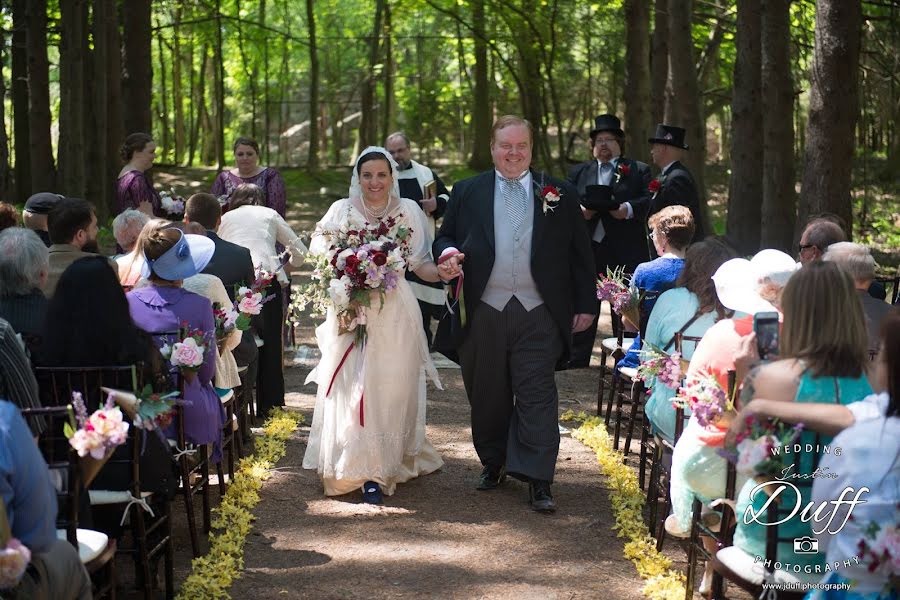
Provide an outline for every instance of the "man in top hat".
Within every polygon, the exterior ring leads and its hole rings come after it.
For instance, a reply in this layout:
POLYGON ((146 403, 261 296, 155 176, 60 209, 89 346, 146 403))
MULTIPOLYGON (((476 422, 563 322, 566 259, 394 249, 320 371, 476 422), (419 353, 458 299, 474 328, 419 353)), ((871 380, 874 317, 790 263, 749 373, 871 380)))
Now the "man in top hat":
MULTIPOLYGON (((622 268, 631 274, 639 263, 649 261, 649 252, 646 238, 645 223, 651 195, 648 189, 651 178, 650 168, 647 164, 624 157, 624 133, 616 116, 606 114, 595 117, 595 125, 590 134, 593 160, 574 166, 567 179, 578 191, 585 223, 592 240, 592 248, 598 273, 605 274, 608 269, 622 268)), ((596 333, 598 320, 596 316, 589 329, 574 336, 574 344, 569 368, 588 367, 596 333)))
MULTIPOLYGON (((442 217, 446 209, 449 196, 449 191, 436 173, 430 168, 417 162, 411 158, 410 141, 405 132, 399 131, 388 136, 385 142, 385 148, 398 164, 398 183, 401 197, 417 201, 425 214, 430 229, 427 233, 429 241, 433 241, 436 231, 436 221, 442 217)), ((432 347, 433 338, 430 326, 432 317, 439 321, 443 313, 445 293, 441 282, 432 283, 424 281, 409 270, 406 277, 418 302, 423 320, 423 326, 429 346, 432 347)))
POLYGON ((682 205, 688 207, 694 217, 695 227, 694 242, 702 240, 706 235, 699 203, 699 196, 694 179, 689 171, 680 161, 688 147, 685 141, 685 130, 679 127, 658 123, 654 137, 649 138, 653 162, 661 169, 660 175, 650 183, 651 202, 647 218, 670 205, 682 205))
POLYGON ((27 228, 35 231, 48 248, 52 245, 48 230, 48 214, 64 196, 49 192, 40 192, 29 197, 25 204, 23 211, 23 225, 27 228))

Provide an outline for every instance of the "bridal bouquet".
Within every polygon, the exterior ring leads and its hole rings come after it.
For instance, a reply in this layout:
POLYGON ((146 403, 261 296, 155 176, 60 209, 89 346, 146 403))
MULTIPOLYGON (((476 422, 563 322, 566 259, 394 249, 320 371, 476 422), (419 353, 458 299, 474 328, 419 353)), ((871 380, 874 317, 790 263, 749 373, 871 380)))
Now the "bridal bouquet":
POLYGON ((608 269, 606 276, 599 276, 597 282, 597 300, 609 302, 614 312, 628 318, 633 324, 637 325, 640 319, 639 310, 639 294, 637 288, 631 285, 629 278, 625 274, 624 268, 608 269))
POLYGON ((160 192, 161 207, 170 215, 183 215, 185 208, 185 203, 183 199, 174 192, 174 190, 168 191, 164 190, 160 192))
POLYGON ((670 355, 658 350, 647 343, 640 351, 641 362, 637 370, 638 376, 642 381, 647 382, 653 378, 664 385, 676 390, 681 384, 683 373, 681 353, 677 351, 670 355))
POLYGON ((893 524, 880 524, 870 520, 869 524, 863 531, 864 536, 856 543, 860 559, 865 565, 869 573, 881 575, 888 579, 900 576, 900 522, 893 524))
POLYGON ((315 234, 324 238, 327 244, 325 252, 312 255, 314 267, 311 283, 301 290, 298 306, 301 311, 308 305, 312 305, 314 314, 325 314, 328 308, 333 308, 337 316, 341 332, 346 333, 355 331, 357 342, 364 342, 366 333, 366 310, 372 307, 372 297, 377 296, 383 306, 385 294, 395 288, 403 277, 409 252, 409 243, 412 230, 401 222, 402 214, 389 218, 377 225, 364 227, 357 230, 335 225, 324 227, 315 234))
POLYGON ((733 398, 728 398, 726 392, 719 383, 715 375, 708 373, 701 373, 690 378, 683 387, 679 388, 678 393, 671 403, 676 408, 689 409, 702 427, 719 424, 723 417, 734 413, 734 405, 733 398))
POLYGON ((190 330, 185 327, 186 334, 184 338, 170 345, 166 343, 160 348, 160 352, 165 359, 169 361, 172 366, 176 368, 189 380, 193 378, 204 362, 206 352, 208 348, 206 337, 203 331, 198 329, 190 330))

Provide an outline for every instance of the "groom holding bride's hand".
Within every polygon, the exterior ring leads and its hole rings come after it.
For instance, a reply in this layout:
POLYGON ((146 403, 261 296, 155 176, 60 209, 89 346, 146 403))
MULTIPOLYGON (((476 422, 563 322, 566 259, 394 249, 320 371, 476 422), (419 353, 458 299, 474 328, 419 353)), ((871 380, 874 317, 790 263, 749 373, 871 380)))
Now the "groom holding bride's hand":
POLYGON ((531 170, 532 132, 530 122, 515 116, 503 116, 493 123, 491 149, 495 169, 457 183, 453 188, 441 228, 434 243, 434 255, 439 258, 441 279, 452 280, 465 271, 463 290, 465 309, 457 311, 456 319, 465 313, 468 318, 456 328, 453 342, 458 349, 463 378, 472 411, 473 442, 483 467, 477 490, 492 490, 504 482, 507 473, 528 483, 532 508, 540 512, 555 512, 551 489, 559 446, 558 397, 554 376, 555 367, 568 361, 573 333, 588 328, 596 311, 594 262, 575 190, 567 184, 531 170))

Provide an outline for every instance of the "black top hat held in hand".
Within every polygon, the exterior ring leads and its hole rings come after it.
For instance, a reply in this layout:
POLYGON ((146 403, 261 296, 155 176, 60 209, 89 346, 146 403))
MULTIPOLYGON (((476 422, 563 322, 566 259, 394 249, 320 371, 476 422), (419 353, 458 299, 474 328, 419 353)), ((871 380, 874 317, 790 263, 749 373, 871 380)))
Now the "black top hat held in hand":
POLYGON ((597 211, 608 211, 617 209, 620 203, 614 200, 612 186, 600 185, 589 185, 585 187, 585 196, 583 202, 583 206, 587 209, 597 211))
POLYGON ((656 131, 654 137, 649 138, 649 142, 669 145, 686 150, 689 148, 685 141, 685 129, 679 127, 663 124, 657 124, 656 131))
POLYGON ((618 136, 624 138, 624 133, 621 127, 620 119, 611 114, 604 114, 595 117, 595 124, 594 129, 591 130, 590 137, 592 139, 599 133, 605 131, 613 132, 618 136))

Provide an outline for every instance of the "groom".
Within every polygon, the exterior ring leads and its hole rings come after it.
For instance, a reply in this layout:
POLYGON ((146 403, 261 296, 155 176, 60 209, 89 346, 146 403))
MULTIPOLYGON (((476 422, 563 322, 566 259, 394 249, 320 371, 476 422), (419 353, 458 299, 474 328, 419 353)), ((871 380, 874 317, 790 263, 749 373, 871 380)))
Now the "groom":
POLYGON ((530 170, 533 138, 531 124, 522 118, 504 115, 493 124, 491 150, 495 169, 455 184, 434 245, 434 255, 439 257, 441 277, 447 282, 464 271, 463 294, 465 309, 455 311, 460 320, 454 340, 471 409, 473 443, 484 468, 477 489, 490 491, 504 482, 506 473, 528 482, 532 509, 548 513, 556 511, 551 488, 559 446, 557 390, 554 377, 555 367, 568 361, 573 333, 587 329, 597 308, 594 277, 594 263, 576 192, 567 184, 530 170))

